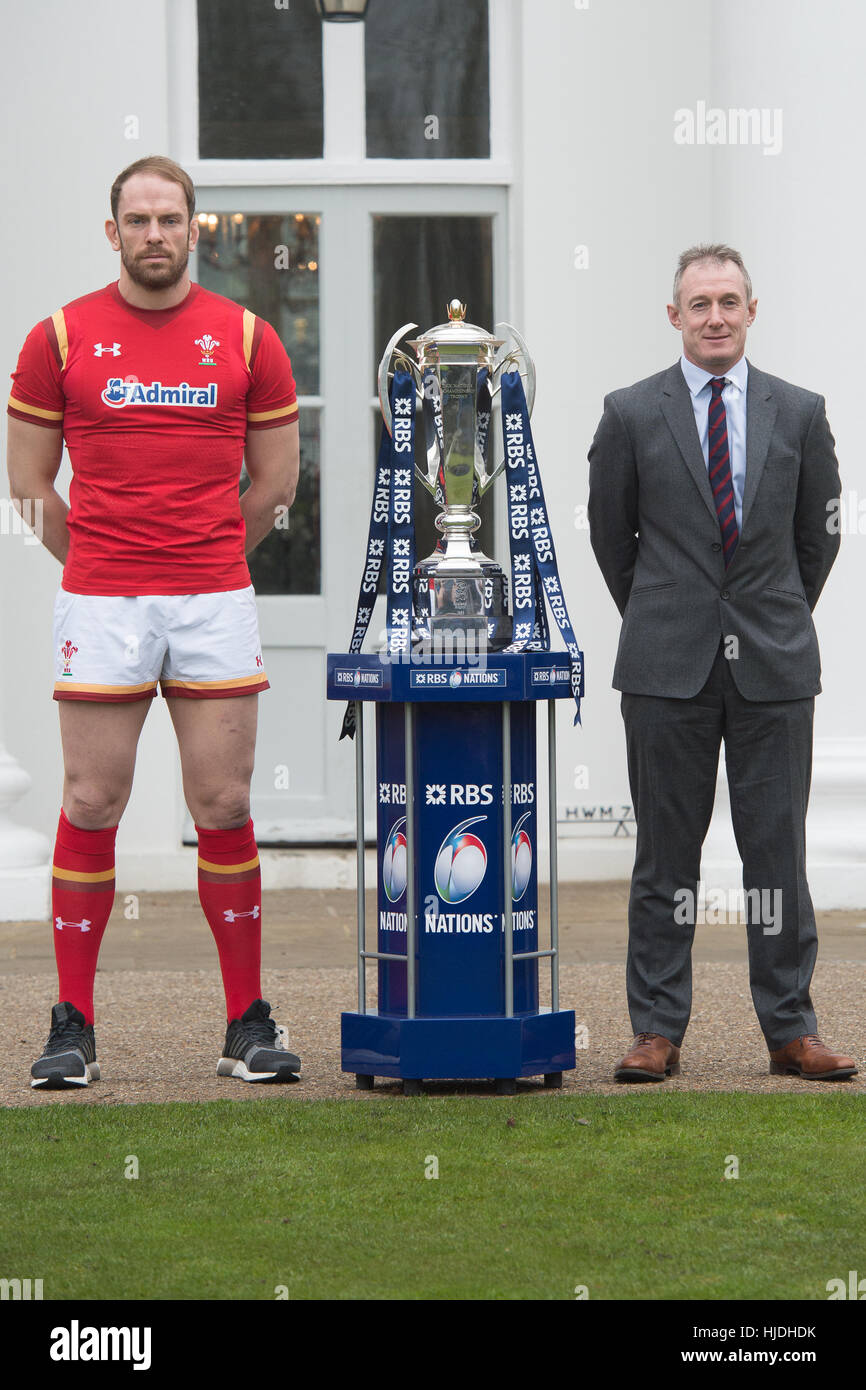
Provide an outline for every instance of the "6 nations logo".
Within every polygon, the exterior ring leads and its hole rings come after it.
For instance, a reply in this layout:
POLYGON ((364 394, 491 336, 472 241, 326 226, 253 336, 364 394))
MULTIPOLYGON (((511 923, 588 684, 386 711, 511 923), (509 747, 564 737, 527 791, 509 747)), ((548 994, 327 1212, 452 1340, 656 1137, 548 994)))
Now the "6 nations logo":
POLYGON ((532 813, 528 811, 522 815, 513 829, 512 838, 512 897, 515 902, 519 901, 524 895, 529 884, 532 868, 532 844, 528 830, 524 828, 532 813))
POLYGON ((437 854, 434 869, 434 878, 436 889, 442 901, 451 904, 465 901, 481 886, 487 867, 487 852, 483 841, 468 828, 487 819, 487 816, 476 816, 463 821, 453 828, 444 839, 437 854))
POLYGON ((391 902, 397 902, 405 892, 407 884, 407 841, 405 832, 406 818, 402 817, 392 827, 387 838, 382 860, 382 882, 386 895, 391 902))

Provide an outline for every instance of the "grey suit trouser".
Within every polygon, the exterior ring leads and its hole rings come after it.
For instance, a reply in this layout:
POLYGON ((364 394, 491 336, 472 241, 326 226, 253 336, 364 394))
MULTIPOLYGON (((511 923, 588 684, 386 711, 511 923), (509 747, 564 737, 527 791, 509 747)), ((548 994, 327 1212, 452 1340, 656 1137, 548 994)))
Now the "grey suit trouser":
POLYGON ((630 895, 627 994, 633 1030, 660 1034, 679 1046, 690 1016, 692 989, 691 952, 696 920, 687 895, 697 893, 702 849, 713 809, 720 745, 724 740, 733 827, 743 867, 751 996, 770 1051, 817 1029, 809 991, 817 950, 817 932, 805 871, 805 821, 810 787, 814 698, 765 703, 748 701, 739 693, 721 648, 705 685, 696 697, 681 700, 625 693, 622 697, 631 792, 637 823, 636 855, 630 895))

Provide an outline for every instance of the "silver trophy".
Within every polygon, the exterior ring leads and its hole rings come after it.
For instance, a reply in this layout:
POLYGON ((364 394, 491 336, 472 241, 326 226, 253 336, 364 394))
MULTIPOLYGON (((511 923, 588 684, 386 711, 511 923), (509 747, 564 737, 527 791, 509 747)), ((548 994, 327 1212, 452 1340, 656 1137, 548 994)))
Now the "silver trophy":
POLYGON ((501 337, 465 321, 466 306, 455 298, 448 306, 448 320, 407 342, 417 356, 417 364, 396 347, 417 324, 406 324, 393 335, 380 362, 378 376, 379 400, 388 433, 394 432, 388 387, 392 361, 413 372, 422 403, 427 471, 415 467, 416 476, 442 507, 435 523, 443 538, 433 553, 414 566, 412 645, 436 647, 461 636, 466 649, 499 651, 512 641, 512 619, 508 610, 508 583, 501 565, 483 553, 472 538, 481 521, 476 508, 504 466, 504 456, 491 472, 487 467, 494 407, 499 392, 498 377, 503 369, 520 369, 530 413, 535 399, 535 368, 522 336, 507 323, 495 325, 506 333, 501 337))

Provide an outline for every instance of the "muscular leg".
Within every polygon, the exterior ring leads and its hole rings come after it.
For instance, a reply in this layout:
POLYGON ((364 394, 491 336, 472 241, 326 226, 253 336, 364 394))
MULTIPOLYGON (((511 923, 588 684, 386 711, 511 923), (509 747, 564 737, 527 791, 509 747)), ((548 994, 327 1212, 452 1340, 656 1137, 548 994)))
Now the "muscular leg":
POLYGON ((67 1001, 80 1011, 89 1025, 93 1020, 93 986, 100 945, 114 900, 115 832, 130 793, 138 738, 149 707, 148 701, 122 702, 61 701, 59 710, 65 772, 63 803, 54 850, 52 870, 52 916, 60 1002, 67 1001))
POLYGON ((253 769, 257 725, 258 695, 248 695, 224 700, 173 698, 167 702, 179 744, 186 802, 197 825, 211 828, 226 829, 244 826, 249 818, 250 781, 253 769))
POLYGON ((151 701, 147 699, 133 702, 58 701, 64 765, 63 809, 70 823, 83 829, 93 830, 117 824, 127 804, 131 789, 138 741, 151 701))
POLYGON ((201 904, 216 941, 225 991, 228 1022, 242 1017, 253 1002, 261 997, 260 967, 261 945, 261 878, 249 803, 257 720, 257 694, 222 700, 172 698, 168 703, 179 742, 186 800, 196 823, 199 844, 198 887, 201 904))

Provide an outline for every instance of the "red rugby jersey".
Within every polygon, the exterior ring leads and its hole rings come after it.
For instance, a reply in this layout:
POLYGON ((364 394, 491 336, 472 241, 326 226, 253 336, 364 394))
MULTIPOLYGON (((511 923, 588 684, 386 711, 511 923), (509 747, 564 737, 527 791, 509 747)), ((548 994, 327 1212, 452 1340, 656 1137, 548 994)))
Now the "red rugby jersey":
POLYGON ((239 506, 238 489, 246 431, 281 426, 297 418, 296 390, 288 356, 272 326, 234 302, 194 284, 182 304, 165 310, 142 310, 125 302, 116 283, 72 302, 35 327, 25 341, 14 377, 7 413, 28 423, 62 429, 73 470, 68 519, 70 546, 61 584, 69 592, 115 595, 197 593, 243 588, 251 582, 244 553, 245 529, 239 506))

